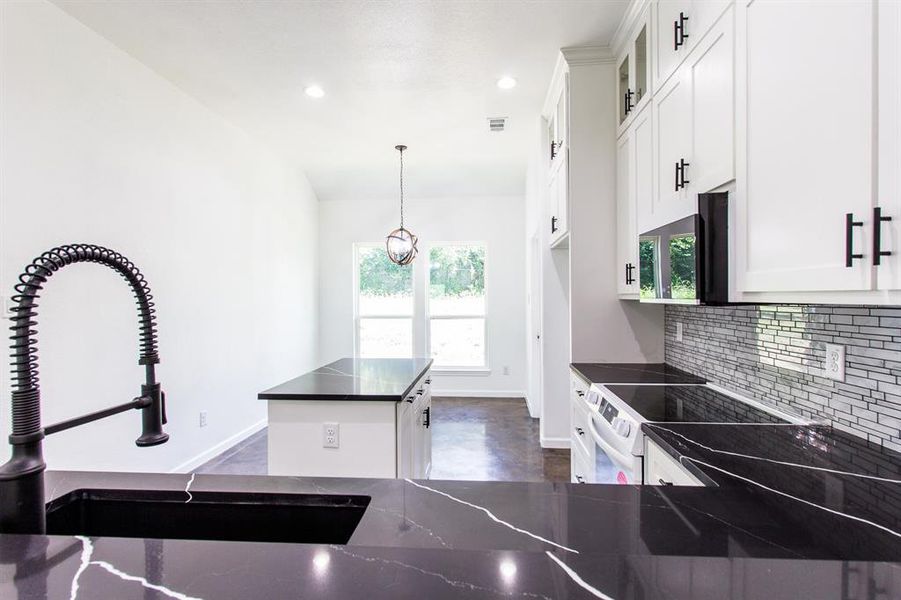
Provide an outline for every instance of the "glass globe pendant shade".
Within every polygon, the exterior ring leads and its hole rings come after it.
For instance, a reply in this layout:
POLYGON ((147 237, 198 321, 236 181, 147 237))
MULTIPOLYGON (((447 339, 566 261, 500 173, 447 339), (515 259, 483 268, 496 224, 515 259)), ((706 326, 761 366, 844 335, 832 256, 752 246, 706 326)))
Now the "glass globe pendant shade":
POLYGON ((389 259, 393 262, 399 265, 406 265, 411 264, 418 252, 417 246, 418 238, 407 229, 401 227, 391 232, 386 239, 386 248, 389 259))

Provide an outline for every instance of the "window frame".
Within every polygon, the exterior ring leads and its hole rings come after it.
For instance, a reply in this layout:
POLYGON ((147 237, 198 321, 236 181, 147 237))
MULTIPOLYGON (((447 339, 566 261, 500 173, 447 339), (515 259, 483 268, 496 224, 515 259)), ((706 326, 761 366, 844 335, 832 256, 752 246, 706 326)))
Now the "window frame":
POLYGON ((361 354, 360 324, 362 319, 410 319, 411 348, 413 356, 417 355, 416 307, 417 303, 416 298, 416 274, 415 267, 411 274, 412 307, 409 315, 361 315, 359 306, 360 294, 360 249, 375 248, 384 250, 384 242, 362 242, 353 244, 353 282, 352 286, 353 302, 353 338, 354 357, 359 358, 361 354))
POLYGON ((490 359, 489 320, 489 272, 490 264, 488 243, 483 241, 459 241, 445 242, 438 241, 427 244, 424 262, 426 266, 423 285, 424 327, 424 347, 427 356, 432 357, 431 340, 431 325, 432 319, 450 320, 471 319, 482 319, 484 340, 484 361, 482 365, 471 366, 433 365, 432 370, 438 372, 461 374, 487 375, 491 373, 490 359), (479 246, 484 248, 485 256, 484 281, 484 289, 485 305, 483 314, 435 315, 431 314, 430 276, 431 272, 431 250, 436 247, 448 247, 451 246, 479 246))

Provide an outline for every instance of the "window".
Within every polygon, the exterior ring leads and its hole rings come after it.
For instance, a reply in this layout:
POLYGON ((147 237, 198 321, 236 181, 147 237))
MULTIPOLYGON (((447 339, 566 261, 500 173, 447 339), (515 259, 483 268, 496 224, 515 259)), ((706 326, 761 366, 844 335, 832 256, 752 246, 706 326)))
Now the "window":
POLYGON ((357 281, 356 310, 357 319, 356 336, 357 355, 364 358, 381 357, 413 357, 413 272, 410 266, 399 266, 390 261, 383 245, 358 246, 356 248, 357 281))
POLYGON ((432 246, 429 253, 428 302, 428 347, 436 367, 455 368, 478 368, 487 366, 485 288, 485 246, 475 244, 448 244, 432 246))

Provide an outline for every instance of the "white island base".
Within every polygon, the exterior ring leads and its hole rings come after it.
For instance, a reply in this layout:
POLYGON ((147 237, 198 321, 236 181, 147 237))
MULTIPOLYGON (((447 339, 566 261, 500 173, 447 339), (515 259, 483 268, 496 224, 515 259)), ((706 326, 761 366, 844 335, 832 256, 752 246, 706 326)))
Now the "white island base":
POLYGON ((312 400, 268 400, 268 474, 283 476, 399 478, 425 479, 429 477, 431 466, 431 395, 429 374, 427 371, 402 401, 347 400, 327 398, 312 400), (326 435, 326 424, 337 424, 337 447, 325 447, 329 442, 326 435))

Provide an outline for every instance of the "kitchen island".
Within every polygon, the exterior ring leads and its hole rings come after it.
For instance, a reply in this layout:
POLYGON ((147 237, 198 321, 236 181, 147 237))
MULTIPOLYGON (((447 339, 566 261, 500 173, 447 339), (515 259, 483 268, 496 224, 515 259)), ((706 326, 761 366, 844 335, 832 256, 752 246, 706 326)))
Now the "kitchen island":
POLYGON ((268 401, 268 471, 270 475, 389 478, 394 477, 428 478, 431 470, 431 358, 392 359, 343 358, 260 393, 257 398, 268 401))

